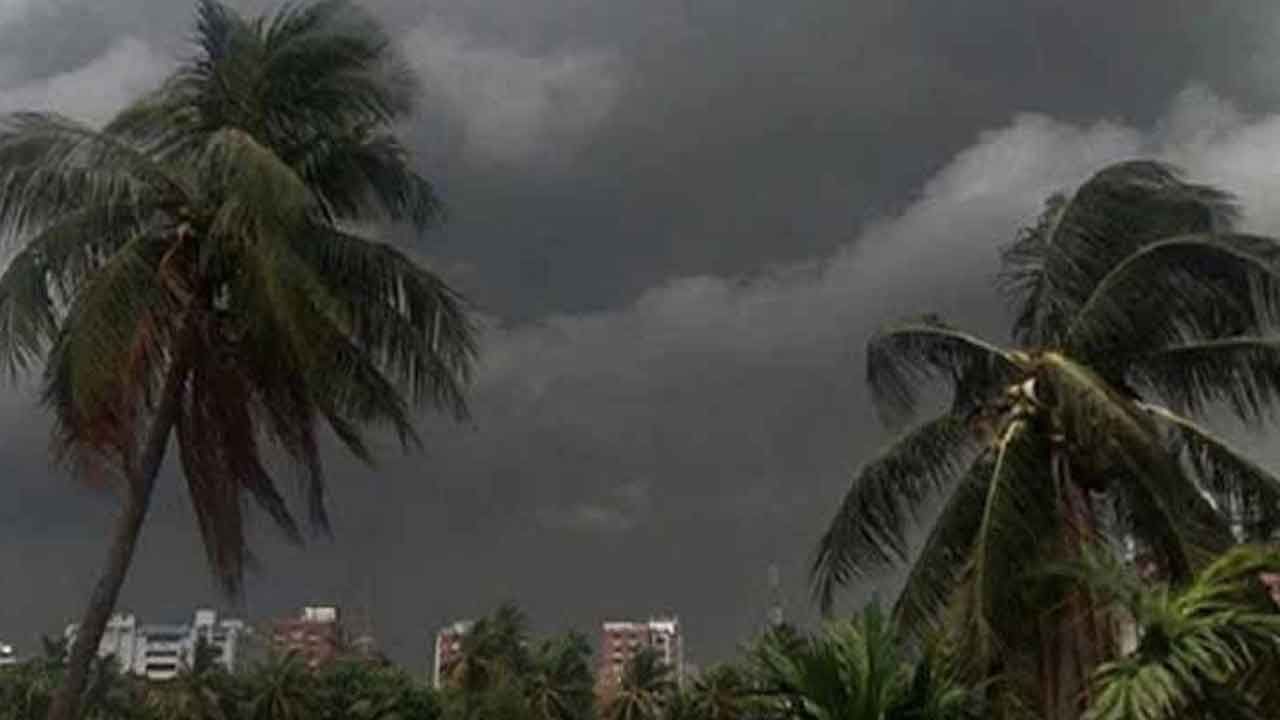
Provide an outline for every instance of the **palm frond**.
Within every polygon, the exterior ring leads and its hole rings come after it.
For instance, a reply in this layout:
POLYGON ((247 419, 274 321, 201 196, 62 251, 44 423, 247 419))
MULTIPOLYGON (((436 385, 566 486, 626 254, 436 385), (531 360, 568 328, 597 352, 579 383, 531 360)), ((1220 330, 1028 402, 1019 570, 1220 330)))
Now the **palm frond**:
POLYGON ((309 268, 337 307, 337 323, 392 378, 405 386, 414 404, 430 401, 463 417, 466 411, 462 390, 469 379, 477 351, 476 328, 469 319, 467 303, 439 277, 392 246, 333 229, 316 227, 309 233, 298 236, 293 246, 295 257, 309 268))
POLYGON ((1280 396, 1280 338, 1259 336, 1238 336, 1226 338, 1192 341, 1169 346, 1133 357, 1125 372, 1133 385, 1150 389, 1172 407, 1189 414, 1198 415, 1214 406, 1225 405, 1237 417, 1251 423, 1260 423, 1271 415, 1280 396))
POLYGON ((191 190, 184 179, 168 167, 109 134, 57 115, 42 113, 19 113, 0 117, 0 224, 11 237, 20 241, 56 222, 71 209, 100 208, 109 214, 130 213, 135 217, 144 217, 150 209, 182 205, 190 199, 191 190))
POLYGON ((1052 481, 1043 470, 1048 466, 1047 451, 1042 439, 1024 419, 1011 422, 1000 437, 982 505, 980 521, 973 537, 969 575, 960 587, 961 635, 969 650, 965 665, 984 674, 1005 649, 1012 647, 1014 637, 1027 630, 1020 625, 1027 614, 1022 604, 1029 601, 1029 593, 1009 592, 1009 588, 1018 587, 1028 580, 1045 556, 1044 547, 1054 545, 1061 519, 1056 514, 1056 504, 1043 501, 1053 493, 1052 481))
POLYGON ((135 404, 151 390, 166 359, 166 347, 180 309, 176 299, 160 279, 159 267, 167 244, 152 235, 138 235, 125 244, 91 277, 72 300, 50 354, 45 375, 44 402, 55 410, 60 451, 73 458, 83 451, 122 451, 133 446, 135 404))
POLYGON ((1101 278, 1071 321, 1062 345, 1073 357, 1105 368, 1125 362, 1128 358, 1192 339, 1208 339, 1266 333, 1280 315, 1280 246, 1269 238, 1238 234, 1200 234, 1178 236, 1148 244, 1126 257, 1101 278))
POLYGON ((327 222, 362 220, 382 217, 395 221, 409 221, 421 232, 443 217, 444 209, 431 183, 410 167, 407 150, 389 133, 356 129, 342 134, 331 134, 310 140, 298 147, 282 149, 282 155, 306 181, 317 199, 327 222))
POLYGON ((887 421, 895 422, 914 413, 921 388, 931 381, 951 382, 953 389, 953 411, 962 414, 974 409, 1000 389, 1001 385, 1020 371, 1021 361, 1014 354, 974 336, 949 327, 936 318, 926 317, 918 321, 892 326, 878 333, 869 341, 867 349, 867 379, 878 407, 887 421))
POLYGON ((904 632, 920 637, 941 629, 946 609, 969 568, 973 544, 981 524, 994 468, 992 458, 985 455, 971 464, 940 510, 919 552, 915 558, 894 606, 894 619, 904 632))
POLYGON ((1280 528, 1280 478, 1251 460, 1228 442, 1192 420, 1165 408, 1145 403, 1144 408, 1159 420, 1173 428, 1178 437, 1180 447, 1202 488, 1211 494, 1222 512, 1239 524, 1249 540, 1268 541, 1280 528))
POLYGON ((323 2, 308 6, 286 7, 268 22, 260 37, 266 55, 261 74, 265 97, 270 99, 268 130, 276 140, 305 138, 298 130, 331 132, 368 124, 386 125, 406 115, 412 108, 418 89, 414 78, 389 35, 351 2, 323 2))
POLYGON ((100 208, 87 208, 69 212, 31 235, 0 274, 0 359, 14 377, 31 369, 53 344, 68 304, 91 275, 101 267, 130 237, 145 232, 145 227, 129 215, 115 216, 100 208))
POLYGON ((1054 196, 1037 222, 1020 233, 1003 254, 1002 285, 1018 310, 1013 333, 1021 344, 1035 346, 1059 346, 1069 324, 1099 282, 1120 261, 1148 243, 1174 235, 1228 230, 1239 214, 1233 197, 1212 187, 1186 183, 1172 166, 1144 160, 1114 164, 1099 171, 1069 196, 1054 196))
POLYGON ((898 439, 857 472, 854 481, 834 519, 820 541, 811 571, 814 591, 824 612, 830 610, 837 590, 868 569, 906 560, 908 550, 906 536, 908 522, 927 500, 951 485, 977 451, 976 437, 964 418, 948 414, 918 426, 898 439))

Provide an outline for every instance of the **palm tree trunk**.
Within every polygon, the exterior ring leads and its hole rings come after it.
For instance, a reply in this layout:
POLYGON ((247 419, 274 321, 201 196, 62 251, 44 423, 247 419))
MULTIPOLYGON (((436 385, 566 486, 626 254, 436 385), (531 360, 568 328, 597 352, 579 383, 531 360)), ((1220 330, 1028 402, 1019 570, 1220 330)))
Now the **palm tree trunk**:
POLYGON ((187 367, 185 358, 176 358, 169 369, 158 405, 147 433, 139 460, 125 468, 128 485, 122 508, 114 526, 105 569, 97 581, 71 647, 66 672, 51 702, 47 720, 79 720, 82 698, 91 666, 125 580, 152 496, 156 477, 164 458, 170 434, 177 418, 187 367))

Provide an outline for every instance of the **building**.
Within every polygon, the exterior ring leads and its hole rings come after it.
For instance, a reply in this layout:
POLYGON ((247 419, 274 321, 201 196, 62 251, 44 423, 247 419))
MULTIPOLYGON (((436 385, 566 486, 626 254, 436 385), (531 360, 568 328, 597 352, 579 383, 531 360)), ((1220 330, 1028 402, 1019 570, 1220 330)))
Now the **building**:
POLYGON ((272 625, 271 642, 273 651, 280 654, 295 654, 302 658, 309 668, 314 669, 337 658, 345 651, 345 636, 338 608, 333 606, 306 606, 297 617, 278 620, 272 625))
POLYGON ((600 663, 597 674, 598 691, 602 694, 608 694, 619 682, 626 667, 635 656, 644 649, 653 649, 663 663, 671 668, 677 683, 682 684, 685 676, 684 647, 678 617, 660 617, 643 622, 627 621, 612 621, 603 623, 600 650, 600 663))
POLYGON ((18 661, 16 651, 12 645, 0 642, 0 667, 15 665, 18 661))
MULTIPOLYGON (((221 619, 214 610, 198 609, 191 623, 175 625, 142 625, 133 614, 116 614, 110 619, 99 645, 98 657, 114 657, 124 671, 147 677, 152 680, 165 680, 173 678, 184 668, 194 664, 197 648, 203 644, 212 654, 213 661, 229 671, 236 670, 242 638, 245 632, 244 622, 234 619, 221 619)), ((78 625, 69 625, 64 633, 70 645, 78 630, 78 625)))
POLYGON ((441 628, 436 634, 433 658, 433 686, 437 689, 441 688, 451 669, 461 657, 463 639, 474 625, 473 621, 459 621, 441 628))
POLYGON ((1262 582, 1267 588, 1271 597, 1276 604, 1280 607, 1280 574, 1264 573, 1261 577, 1262 582))

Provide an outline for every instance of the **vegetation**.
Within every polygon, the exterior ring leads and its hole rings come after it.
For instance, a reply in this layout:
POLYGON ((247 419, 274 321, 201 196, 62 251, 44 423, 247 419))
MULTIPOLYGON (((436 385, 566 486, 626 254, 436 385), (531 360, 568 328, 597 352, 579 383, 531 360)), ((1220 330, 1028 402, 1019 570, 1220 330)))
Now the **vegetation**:
POLYGON ((162 84, 99 129, 52 114, 20 113, 0 118, 0 234, 16 243, 16 253, 0 278, 0 358, 20 377, 43 361, 43 400, 54 415, 60 454, 81 473, 117 484, 123 498, 105 569, 91 597, 50 719, 72 720, 88 679, 90 663, 125 577, 169 441, 173 438, 211 567, 228 591, 237 591, 247 559, 242 502, 251 498, 291 540, 302 540, 300 526, 263 458, 272 448, 296 465, 305 481, 305 507, 314 527, 328 529, 319 442, 322 424, 360 459, 372 460, 366 426, 389 427, 407 447, 417 444, 414 409, 428 404, 463 414, 463 388, 474 358, 473 330, 460 297, 435 275, 398 249, 360 234, 370 224, 396 221, 422 232, 440 217, 440 204, 429 182, 414 172, 394 130, 413 108, 414 87, 387 34, 345 1, 287 6, 270 17, 246 20, 215 0, 200 0, 195 31, 196 53, 162 84))
POLYGON ((907 560, 909 522, 931 505, 940 507, 893 610, 897 622, 912 635, 948 629, 970 680, 998 679, 990 687, 998 712, 1019 707, 1047 720, 1076 718, 1091 699, 1088 671, 1114 654, 1113 634, 1093 592, 1071 583, 1035 581, 1045 565, 1077 561, 1086 546, 1132 542, 1158 575, 1179 586, 1234 542, 1233 530, 1249 538, 1270 539, 1280 527, 1280 481, 1199 422, 1215 410, 1251 425, 1263 423, 1280 393, 1280 343, 1273 331, 1280 302, 1280 245, 1269 239, 1232 232, 1237 209, 1227 193, 1183 181, 1172 169, 1152 162, 1127 162, 1103 169, 1070 195, 1053 197, 1038 222, 1024 231, 1003 255, 1002 277, 1016 315, 1009 347, 973 336, 930 316, 884 329, 867 346, 867 378, 882 411, 892 423, 912 416, 928 383, 946 383, 951 393, 940 414, 912 428, 862 468, 821 542, 813 573, 817 595, 830 608, 838 588, 875 569, 907 560))

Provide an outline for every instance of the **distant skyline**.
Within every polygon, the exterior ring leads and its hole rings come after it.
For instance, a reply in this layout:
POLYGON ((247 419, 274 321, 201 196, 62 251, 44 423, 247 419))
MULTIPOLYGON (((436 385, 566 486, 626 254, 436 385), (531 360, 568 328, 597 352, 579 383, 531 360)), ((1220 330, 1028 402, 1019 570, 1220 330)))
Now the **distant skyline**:
MULTIPOLYGON (((336 539, 295 550, 260 530, 259 565, 240 607, 216 600, 187 502, 173 473, 165 476, 120 605, 148 617, 177 617, 203 603, 249 618, 276 618, 311 602, 368 608, 385 650, 412 670, 428 669, 436 628, 517 601, 539 631, 591 630, 599 619, 679 611, 693 662, 704 666, 728 655, 764 622, 773 599, 768 568, 775 562, 789 619, 812 621, 805 575, 814 545, 856 464, 889 437, 876 421, 862 383, 862 344, 878 324, 925 310, 999 337, 1007 320, 991 283, 999 247, 1036 214, 1043 199, 1116 159, 1149 154, 1183 165, 1191 176, 1241 194, 1250 229, 1280 234, 1280 12, 1271 1, 1141 3, 911 0, 894 3, 738 0, 369 0, 363 4, 393 30, 427 91, 418 120, 407 130, 422 170, 437 181, 452 213, 449 224, 411 247, 472 296, 489 324, 468 425, 424 418, 425 452, 408 456, 381 442, 376 471, 333 453, 330 471, 336 539)), ((48 421, 29 386, 0 391, 0 638, 25 649, 78 616, 100 562, 111 503, 103 489, 84 488, 48 465, 48 421)), ((183 52, 194 4, 167 0, 12 0, 0 3, 0 111, 45 107, 99 121, 158 80, 183 52)), ((895 592, 893 577, 870 579, 847 596, 848 605, 895 592)), ((1280 466, 1280 452, 1267 436, 1244 436, 1241 443, 1263 462, 1280 466)), ((274 3, 230 2, 251 12, 274 3)))

